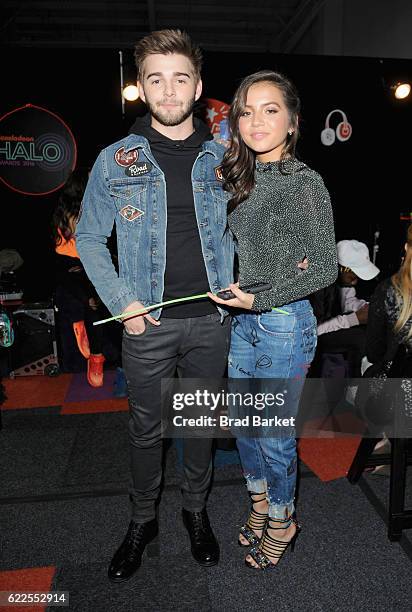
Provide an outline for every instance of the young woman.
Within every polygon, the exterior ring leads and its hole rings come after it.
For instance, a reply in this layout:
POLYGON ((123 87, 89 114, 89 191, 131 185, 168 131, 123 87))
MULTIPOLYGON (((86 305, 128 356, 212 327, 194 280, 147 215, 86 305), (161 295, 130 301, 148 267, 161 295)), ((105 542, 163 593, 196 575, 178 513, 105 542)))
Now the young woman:
MULTIPOLYGON (((402 384, 399 391, 394 389, 388 391, 393 397, 393 406, 385 393, 385 387, 380 387, 383 392, 381 399, 373 393, 373 379, 372 388, 362 387, 356 397, 356 402, 360 410, 365 410, 365 415, 375 426, 383 417, 388 419, 385 424, 389 430, 384 432, 384 436, 375 447, 375 453, 387 453, 390 449, 390 439, 399 435, 407 424, 404 434, 407 438, 411 422, 412 408, 412 387, 411 383, 412 371, 412 224, 408 228, 405 246, 405 256, 398 272, 381 282, 376 288, 371 298, 366 331, 366 357, 372 364, 364 374, 366 378, 373 378, 383 372, 390 378, 402 378, 402 384), (371 391, 373 403, 369 409, 365 404, 371 391), (393 430, 394 425, 399 428, 395 434, 393 430), (402 424, 403 415, 408 417, 402 424)), ((391 474, 391 465, 377 465, 369 474, 387 476, 391 474)))
MULTIPOLYGON (((280 73, 262 70, 245 78, 235 94, 230 113, 231 144, 225 156, 222 169, 225 189, 231 193, 228 222, 238 243, 239 283, 229 286, 236 298, 225 301, 210 293, 212 300, 242 310, 233 317, 229 366, 229 378, 279 379, 295 378, 286 406, 289 418, 296 415, 300 394, 306 372, 313 358, 316 346, 316 322, 307 295, 333 283, 337 276, 337 263, 332 211, 328 193, 320 176, 294 156, 299 129, 298 122, 300 102, 294 85, 280 73), (272 288, 254 295, 243 292, 239 286, 257 282, 269 283, 272 288), (307 257, 308 269, 300 270, 296 265, 307 257), (283 313, 272 309, 280 306, 283 313)), ((237 442, 247 486, 252 502, 252 509, 247 521, 240 531, 239 544, 253 546, 245 561, 251 567, 263 569, 276 565, 290 542, 296 538, 298 527, 295 517, 294 499, 297 463, 294 430, 287 434, 270 437, 263 430, 260 437, 239 437, 237 442)))
POLYGON ((56 252, 58 256, 56 262, 56 284, 55 297, 58 310, 70 319, 80 352, 87 360, 87 380, 91 386, 98 387, 103 386, 103 366, 105 358, 102 352, 102 330, 97 327, 93 327, 93 321, 103 317, 99 299, 92 285, 86 275, 78 255, 74 235, 76 224, 88 178, 88 171, 84 169, 75 169, 67 180, 60 195, 52 220, 52 229, 56 252))
MULTIPOLYGON (((371 298, 369 310, 366 340, 366 352, 368 360, 374 365, 370 367, 377 370, 386 362, 392 362, 397 354, 400 346, 405 349, 402 364, 406 366, 407 371, 398 372, 399 376, 412 376, 412 370, 412 241, 412 224, 408 229, 405 247, 405 256, 399 271, 379 284, 371 298)), ((396 368, 400 360, 398 355, 396 368)), ((398 376, 391 371, 391 376, 398 376)))

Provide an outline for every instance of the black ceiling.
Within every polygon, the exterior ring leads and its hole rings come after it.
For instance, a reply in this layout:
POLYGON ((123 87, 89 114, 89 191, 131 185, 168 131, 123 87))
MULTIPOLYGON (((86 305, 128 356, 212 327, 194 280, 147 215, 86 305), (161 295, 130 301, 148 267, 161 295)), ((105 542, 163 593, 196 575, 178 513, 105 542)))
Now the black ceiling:
POLYGON ((138 39, 152 30, 167 28, 180 28, 186 30, 204 49, 212 51, 275 52, 291 53, 324 5, 325 0, 183 0, 172 2, 157 0, 37 0, 3 0, 0 31, 2 44, 11 47, 62 47, 131 48, 138 39))

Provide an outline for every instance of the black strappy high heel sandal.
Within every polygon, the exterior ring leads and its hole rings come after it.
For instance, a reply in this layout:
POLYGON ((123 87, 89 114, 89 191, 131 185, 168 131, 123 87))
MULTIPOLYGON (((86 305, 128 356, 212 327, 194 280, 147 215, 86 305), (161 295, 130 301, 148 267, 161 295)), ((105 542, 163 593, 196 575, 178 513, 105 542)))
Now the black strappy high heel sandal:
POLYGON ((263 570, 268 569, 272 569, 278 565, 279 561, 275 564, 271 561, 270 557, 277 559, 281 558, 289 546, 292 553, 293 552, 297 538, 301 530, 301 526, 297 522, 295 518, 290 517, 284 521, 279 521, 269 517, 266 529, 259 545, 253 547, 249 553, 259 567, 257 568, 245 558, 245 564, 250 568, 263 570), (296 527, 296 531, 293 537, 288 541, 283 541, 273 538, 268 532, 268 528, 273 529, 287 529, 293 522, 296 527), (274 527, 271 523, 277 523, 282 522, 285 524, 280 527, 274 527))
POLYGON ((258 493, 248 491, 251 501, 251 508, 249 516, 246 523, 245 523, 240 527, 239 534, 243 536, 247 540, 248 544, 244 544, 238 539, 238 545, 242 547, 255 546, 259 545, 260 539, 253 530, 260 530, 264 531, 268 518, 267 512, 266 514, 258 512, 254 509, 254 505, 259 502, 266 500, 266 492, 258 493), (255 499, 256 496, 260 496, 260 499, 255 499))

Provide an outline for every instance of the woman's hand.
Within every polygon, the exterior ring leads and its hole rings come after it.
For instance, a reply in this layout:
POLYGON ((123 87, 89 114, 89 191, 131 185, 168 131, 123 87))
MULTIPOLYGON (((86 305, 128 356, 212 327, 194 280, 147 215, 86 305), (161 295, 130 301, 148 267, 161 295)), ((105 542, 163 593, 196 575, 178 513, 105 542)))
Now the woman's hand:
POLYGON ((214 294, 210 292, 207 293, 209 298, 215 302, 224 305, 232 307, 236 307, 242 309, 248 310, 252 309, 252 307, 254 300, 254 295, 244 292, 239 289, 239 283, 234 284, 230 284, 228 288, 231 290, 236 297, 228 300, 224 300, 218 297, 214 294))
POLYGON ((297 264, 299 269, 300 268, 303 271, 307 270, 309 266, 308 260, 306 256, 305 257, 302 261, 297 264))

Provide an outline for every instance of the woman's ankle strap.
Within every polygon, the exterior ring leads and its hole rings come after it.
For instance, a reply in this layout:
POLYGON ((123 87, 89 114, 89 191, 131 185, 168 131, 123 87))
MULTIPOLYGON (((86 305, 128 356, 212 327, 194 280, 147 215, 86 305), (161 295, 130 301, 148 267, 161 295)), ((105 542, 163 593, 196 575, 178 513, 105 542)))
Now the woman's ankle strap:
POLYGON ((258 492, 248 491, 248 493, 252 501, 252 503, 255 503, 267 500, 267 495, 265 491, 261 492, 258 492), (257 499, 256 496, 260 496, 260 499, 257 499))
POLYGON ((286 529, 293 523, 291 522, 295 522, 294 518, 291 515, 287 518, 283 519, 271 517, 269 515, 268 522, 268 528, 275 530, 286 529))

